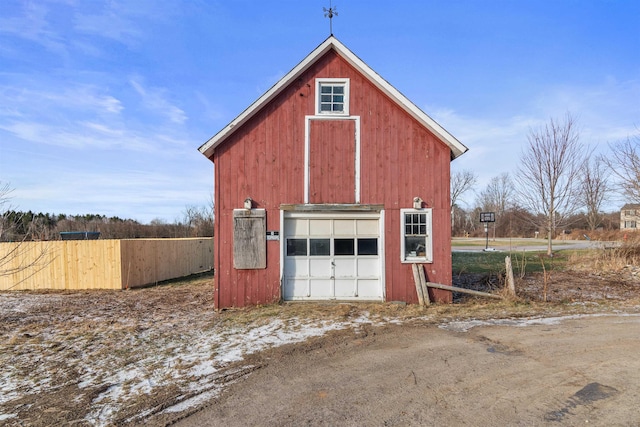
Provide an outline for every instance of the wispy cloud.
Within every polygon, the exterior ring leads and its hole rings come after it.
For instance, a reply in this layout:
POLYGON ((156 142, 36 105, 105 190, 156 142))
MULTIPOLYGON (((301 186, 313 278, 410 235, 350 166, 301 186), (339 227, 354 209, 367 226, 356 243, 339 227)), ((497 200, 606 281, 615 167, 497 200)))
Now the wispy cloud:
POLYGON ((513 165, 518 156, 522 143, 526 141, 526 135, 529 129, 543 123, 545 118, 530 116, 515 116, 503 118, 495 117, 485 118, 474 116, 466 116, 449 109, 433 109, 430 115, 471 150, 455 161, 451 166, 483 170, 496 171, 495 174, 505 171, 513 165))
POLYGON ((7 124, 0 124, 0 130, 5 131, 22 140, 34 143, 77 149, 121 149, 135 151, 151 151, 155 148, 152 139, 140 133, 122 128, 110 128, 106 125, 89 122, 72 122, 65 125, 32 121, 17 121, 7 124))
POLYGON ((549 88, 531 100, 528 105, 523 105, 518 115, 510 115, 508 111, 486 117, 482 113, 471 115, 465 115, 448 108, 436 107, 425 107, 425 111, 462 142, 470 148, 469 152, 452 162, 452 170, 470 169, 477 173, 479 179, 477 189, 481 189, 494 177, 505 172, 512 173, 516 171, 520 156, 526 143, 529 131, 547 123, 550 118, 562 119, 567 112, 571 113, 578 121, 582 143, 596 147, 598 152, 606 152, 608 143, 623 139, 634 133, 640 118, 640 82, 636 81, 619 82, 613 79, 607 79, 601 83, 590 86, 561 86, 549 88))
POLYGON ((126 3, 121 3, 114 1, 103 4, 101 10, 91 13, 76 13, 74 20, 74 29, 78 32, 109 39, 119 42, 126 45, 136 45, 143 37, 143 33, 140 28, 140 19, 145 19, 145 13, 136 13, 135 9, 125 7, 126 3))
POLYGON ((187 120, 187 113, 165 100, 166 91, 158 88, 145 88, 139 83, 132 80, 133 94, 139 95, 142 107, 153 114, 143 119, 134 119, 125 113, 125 109, 140 110, 134 98, 124 93, 119 96, 112 95, 106 89, 94 85, 80 84, 31 82, 27 78, 9 85, 0 86, 0 129, 23 140, 44 144, 77 148, 96 148, 105 149, 119 147, 126 150, 149 151, 160 145, 175 146, 187 144, 185 132, 182 126, 187 120), (128 108, 120 98, 127 98, 128 108), (52 89, 56 85, 63 85, 58 90, 52 89))
MULTIPOLYGON (((137 49, 148 36, 148 27, 154 22, 166 21, 180 10, 173 1, 156 2, 152 1, 121 1, 117 0, 84 2, 49 0, 23 1, 3 8, 0 14, 0 34, 35 43, 42 46, 49 51, 66 56, 75 51, 94 56, 104 56, 104 41, 112 41, 132 49, 137 49)), ((0 51, 20 53, 4 42, 0 47, 0 51)))
POLYGON ((589 86, 560 86, 550 87, 533 98, 519 110, 519 115, 513 115, 508 111, 500 111, 490 116, 483 115, 481 111, 473 115, 463 115, 452 109, 439 107, 425 107, 427 112, 464 143, 474 150, 483 145, 485 152, 496 152, 525 142, 528 131, 545 123, 551 118, 561 118, 568 112, 577 118, 582 131, 581 138, 583 143, 610 142, 625 138, 634 132, 640 119, 640 81, 627 81, 621 82, 608 78, 602 82, 589 86))
POLYGON ((18 11, 19 15, 0 17, 0 34, 4 33, 9 35, 34 42, 43 46, 48 50, 60 53, 66 52, 65 42, 63 36, 59 33, 55 31, 49 23, 48 16, 49 10, 45 4, 38 2, 23 2, 24 7, 18 11))
MULTIPOLYGON (((131 134, 124 126, 124 121, 121 116, 124 106, 120 100, 95 86, 87 85, 72 85, 63 87, 56 91, 51 88, 41 89, 37 83, 30 87, 24 87, 30 83, 25 80, 22 85, 0 86, 0 129, 26 141, 59 146, 79 148, 87 147, 106 148, 126 145, 134 149, 148 149, 147 144, 133 144, 124 140, 125 134, 131 134)), ((126 139, 140 140, 138 138, 131 138, 135 133, 126 139)))
POLYGON ((75 11, 73 28, 77 33, 84 34, 99 38, 112 40, 130 47, 137 47, 151 36, 154 25, 175 21, 181 14, 183 10, 193 6, 196 2, 186 2, 170 0, 164 0, 160 2, 153 0, 111 0, 98 2, 79 2, 75 11))
POLYGON ((216 105, 212 104, 210 98, 204 95, 201 91, 197 90, 194 95, 194 98, 199 102, 203 117, 209 120, 213 121, 217 121, 222 119, 226 117, 223 109, 216 105))
POLYGON ((148 221, 154 218, 163 218, 171 221, 177 213, 176 206, 199 205, 206 204, 211 192, 212 183, 209 175, 195 172, 181 171, 188 176, 190 184, 187 188, 182 182, 164 171, 134 170, 130 166, 103 168, 97 171, 88 170, 93 162, 93 158, 87 158, 87 167, 75 164, 72 169, 61 165, 56 176, 46 180, 40 179, 16 189, 16 196, 36 209, 42 209, 57 213, 79 214, 91 212, 112 216, 123 216, 148 221), (43 200, 47 200, 47 208, 39 208, 43 200))
MULTIPOLYGON (((94 85, 71 84, 53 89, 44 81, 32 81, 29 77, 11 85, 0 86, 0 93, 2 97, 0 104, 1 111, 17 110, 34 113, 48 111, 52 109, 75 110, 80 110, 99 115, 106 114, 119 114, 124 108, 120 100, 94 85)), ((65 82, 52 82, 59 86, 65 82)))
POLYGON ((582 139, 588 142, 610 142, 626 138, 634 132, 634 128, 640 124, 640 80, 619 81, 612 77, 607 77, 602 82, 593 85, 567 86, 552 87, 542 93, 534 100, 533 105, 539 113, 545 113, 550 117, 558 117, 567 112, 577 115, 582 131, 582 139))
POLYGON ((187 120, 187 114, 181 109, 172 104, 166 99, 167 95, 167 90, 160 88, 150 88, 144 87, 142 83, 136 78, 132 78, 129 83, 141 97, 144 106, 150 110, 166 117, 173 123, 182 124, 187 120))

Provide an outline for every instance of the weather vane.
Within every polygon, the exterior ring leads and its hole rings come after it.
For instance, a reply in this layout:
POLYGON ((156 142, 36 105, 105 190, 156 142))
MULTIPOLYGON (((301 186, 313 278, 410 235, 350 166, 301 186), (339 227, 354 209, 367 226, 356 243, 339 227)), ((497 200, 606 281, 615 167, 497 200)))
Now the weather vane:
POLYGON ((329 9, 323 7, 324 15, 324 17, 328 17, 330 21, 330 35, 333 35, 332 24, 332 19, 334 16, 338 16, 337 7, 332 7, 332 5, 331 0, 330 1, 330 5, 329 9))

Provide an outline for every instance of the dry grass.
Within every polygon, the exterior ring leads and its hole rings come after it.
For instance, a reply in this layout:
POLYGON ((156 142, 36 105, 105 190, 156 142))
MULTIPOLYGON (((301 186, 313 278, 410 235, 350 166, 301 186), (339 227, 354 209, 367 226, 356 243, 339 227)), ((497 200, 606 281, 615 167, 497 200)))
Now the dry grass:
POLYGON ((584 240, 586 235, 591 240, 605 242, 621 242, 626 239, 633 238, 637 235, 640 239, 640 233, 621 230, 580 230, 576 229, 571 231, 571 233, 567 235, 562 235, 564 239, 573 240, 584 240))
POLYGON ((640 266, 640 235, 635 235, 626 240, 618 246, 607 247, 599 250, 582 251, 571 254, 569 258, 569 263, 573 270, 587 271, 594 271, 606 273, 617 272, 629 266, 640 266))

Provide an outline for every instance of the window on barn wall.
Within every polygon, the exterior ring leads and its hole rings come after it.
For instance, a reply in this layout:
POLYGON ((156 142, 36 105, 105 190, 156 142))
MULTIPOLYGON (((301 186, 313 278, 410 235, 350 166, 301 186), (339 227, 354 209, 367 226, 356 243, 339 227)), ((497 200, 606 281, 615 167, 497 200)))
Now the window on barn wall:
POLYGON ((433 262, 431 229, 432 221, 432 209, 401 209, 401 231, 402 235, 401 244, 401 260, 406 263, 419 262, 433 262))
POLYGON ((349 79, 317 79, 316 97, 317 103, 317 107, 316 114, 321 115, 349 115, 349 79))

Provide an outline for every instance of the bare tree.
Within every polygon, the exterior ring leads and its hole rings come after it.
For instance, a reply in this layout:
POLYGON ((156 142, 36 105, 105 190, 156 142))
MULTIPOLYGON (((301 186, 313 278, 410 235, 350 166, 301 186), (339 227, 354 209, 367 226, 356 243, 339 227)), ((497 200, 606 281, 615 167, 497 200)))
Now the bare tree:
POLYGON ((463 170, 458 172, 453 173, 451 177, 451 188, 450 186, 451 194, 451 206, 454 206, 460 199, 462 195, 473 188, 477 182, 477 178, 476 174, 469 170, 463 170))
POLYGON ((477 176, 471 170, 462 170, 452 174, 450 182, 450 199, 451 217, 452 229, 455 228, 455 212, 454 207, 460 199, 462 195, 474 187, 477 181, 477 176))
POLYGON ((619 181, 623 194, 631 203, 640 203, 640 129, 637 134, 622 141, 610 145, 611 152, 611 156, 603 157, 604 162, 619 181))
POLYGON ((214 229, 213 228, 213 220, 214 214, 212 204, 208 206, 196 206, 190 205, 186 207, 183 214, 184 218, 184 223, 189 233, 195 237, 208 237, 213 236, 214 229))
POLYGON ((497 217, 502 216, 507 209, 513 203, 514 191, 514 186, 509 174, 505 172, 491 179, 483 191, 481 191, 478 196, 477 203, 483 210, 488 210, 496 212, 497 217))
POLYGON ((602 157, 593 157, 589 156, 585 161, 583 166, 579 184, 581 202, 586 208, 586 217, 588 226, 590 230, 595 230, 600 224, 603 216, 601 209, 603 203, 607 200, 610 189, 608 168, 606 166, 602 157))
POLYGON ((474 210, 468 211, 458 205, 454 205, 452 208, 452 219, 454 219, 452 227, 452 236, 465 236, 468 234, 473 234, 477 225, 477 220, 473 221, 474 210))
MULTIPOLYGON (((0 243, 0 276, 9 276, 19 272, 28 271, 28 277, 35 274, 46 266, 46 258, 47 250, 46 246, 35 252, 27 245, 26 241, 30 239, 33 234, 37 235, 41 233, 39 224, 33 224, 20 240, 11 242, 0 243)), ((7 236, 13 236, 12 229, 14 224, 7 221, 6 213, 9 209, 9 204, 10 194, 13 190, 8 183, 4 183, 0 182, 0 242, 4 242, 7 236)), ((19 283, 14 283, 15 287, 19 283)))
POLYGON ((579 141, 579 134, 575 120, 568 112, 563 121, 551 119, 549 123, 537 129, 531 129, 527 137, 528 144, 521 156, 516 180, 518 184, 517 191, 521 205, 538 216, 542 220, 536 225, 546 231, 548 241, 547 254, 552 255, 552 240, 557 229, 566 225, 568 217, 576 211, 579 206, 578 188, 580 168, 584 161, 584 150, 579 141))
MULTIPOLYGON (((513 204, 514 200, 514 186, 509 174, 505 172, 491 179, 485 188, 479 194, 475 203, 484 211, 490 211, 495 212, 494 235, 495 236, 496 228, 501 228, 505 213, 513 204)), ((507 230, 502 230, 499 232, 504 232, 507 230)))
POLYGON ((11 186, 7 183, 3 184, 0 180, 0 242, 4 241, 4 238, 8 231, 9 224, 5 217, 5 212, 10 209, 8 205, 9 201, 9 196, 12 191, 11 186))

